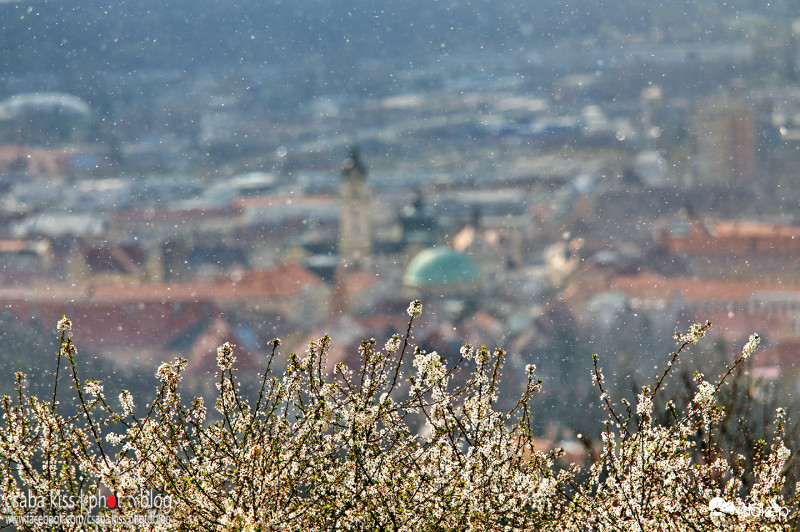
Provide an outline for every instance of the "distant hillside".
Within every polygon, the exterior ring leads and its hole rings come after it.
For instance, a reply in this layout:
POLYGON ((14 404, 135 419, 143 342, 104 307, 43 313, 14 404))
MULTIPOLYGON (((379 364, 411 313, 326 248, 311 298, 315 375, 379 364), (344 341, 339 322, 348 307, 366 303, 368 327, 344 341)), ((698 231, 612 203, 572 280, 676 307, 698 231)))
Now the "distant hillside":
MULTIPOLYGON (((723 14, 712 0, 669 1, 653 3, 636 0, 537 0, 404 0, 400 3, 387 0, 128 0, 99 0, 21 1, 0 1, 0 72, 73 69, 112 70, 157 66, 187 68, 240 63, 295 63, 302 61, 351 62, 360 57, 390 58, 414 60, 448 51, 499 50, 556 41, 571 37, 610 36, 621 38, 659 26, 661 35, 713 32, 723 14)), ((731 12, 738 3, 729 1, 724 9, 731 12)), ((738 8, 747 4, 760 5, 750 0, 740 0, 738 8)))

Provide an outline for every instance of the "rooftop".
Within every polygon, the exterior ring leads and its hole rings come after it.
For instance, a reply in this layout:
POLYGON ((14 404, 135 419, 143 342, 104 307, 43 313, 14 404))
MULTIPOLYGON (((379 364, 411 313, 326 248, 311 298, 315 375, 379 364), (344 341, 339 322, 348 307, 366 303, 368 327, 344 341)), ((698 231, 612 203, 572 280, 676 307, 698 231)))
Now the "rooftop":
POLYGON ((422 251, 412 259, 407 268, 403 280, 404 284, 413 287, 426 287, 442 285, 463 285, 474 284, 480 281, 481 276, 480 271, 473 260, 467 255, 446 247, 434 247, 422 251))

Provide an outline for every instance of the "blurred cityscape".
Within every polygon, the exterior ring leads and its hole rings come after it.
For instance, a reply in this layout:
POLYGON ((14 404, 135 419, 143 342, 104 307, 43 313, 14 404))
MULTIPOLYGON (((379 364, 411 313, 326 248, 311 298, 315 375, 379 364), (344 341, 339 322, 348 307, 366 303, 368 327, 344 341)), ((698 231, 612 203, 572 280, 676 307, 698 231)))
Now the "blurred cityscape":
MULTIPOLYGON (((673 333, 696 321, 712 320, 711 336, 724 343, 730 358, 754 330, 765 340, 749 371, 764 380, 800 385, 800 25, 782 34, 749 33, 746 38, 704 42, 637 38, 615 46, 583 41, 541 50, 521 49, 491 56, 450 53, 412 64, 364 59, 347 84, 364 90, 344 92, 324 63, 190 70, 153 66, 132 70, 101 70, 84 83, 67 71, 0 72, 0 299, 6 318, 49 336, 64 313, 74 321, 77 345, 112 365, 151 374, 163 359, 189 357, 189 372, 202 376, 216 369, 215 348, 225 340, 236 344, 239 369, 257 372, 272 337, 281 337, 285 350, 303 352, 308 339, 329 333, 334 339, 328 363, 358 364, 356 347, 365 336, 383 340, 405 330, 408 300, 420 298, 425 306, 414 340, 451 358, 463 342, 507 349, 509 386, 519 385, 527 363, 536 363, 549 394, 579 399, 591 393, 589 371, 593 351, 621 381, 649 375, 671 349, 673 333)), ((50 345, 22 357, 50 356, 50 345)))

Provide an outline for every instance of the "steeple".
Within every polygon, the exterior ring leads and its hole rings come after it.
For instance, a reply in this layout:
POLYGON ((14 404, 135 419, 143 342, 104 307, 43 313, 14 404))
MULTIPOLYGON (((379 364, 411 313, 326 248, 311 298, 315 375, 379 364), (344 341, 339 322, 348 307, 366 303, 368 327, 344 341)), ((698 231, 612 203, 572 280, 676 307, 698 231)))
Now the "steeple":
POLYGON ((367 176, 366 170, 361 161, 358 146, 354 144, 349 146, 349 155, 342 164, 342 176, 345 181, 365 181, 367 176))
POLYGON ((367 172, 360 158, 358 147, 352 144, 349 148, 349 155, 342 164, 342 184, 340 196, 340 241, 339 252, 345 266, 349 268, 369 269, 372 246, 372 241, 370 193, 366 183, 367 179, 367 172))

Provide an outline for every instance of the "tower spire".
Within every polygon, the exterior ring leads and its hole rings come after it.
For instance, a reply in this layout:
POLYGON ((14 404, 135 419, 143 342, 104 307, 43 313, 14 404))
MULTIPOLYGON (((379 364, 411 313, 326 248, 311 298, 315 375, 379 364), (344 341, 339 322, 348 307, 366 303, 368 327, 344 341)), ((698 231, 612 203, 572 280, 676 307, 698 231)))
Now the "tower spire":
POLYGON ((349 154, 342 165, 342 183, 340 197, 340 242, 339 251, 345 266, 349 268, 368 269, 372 250, 372 240, 370 198, 369 190, 366 183, 367 175, 366 169, 361 160, 357 144, 351 144, 349 148, 349 154))

